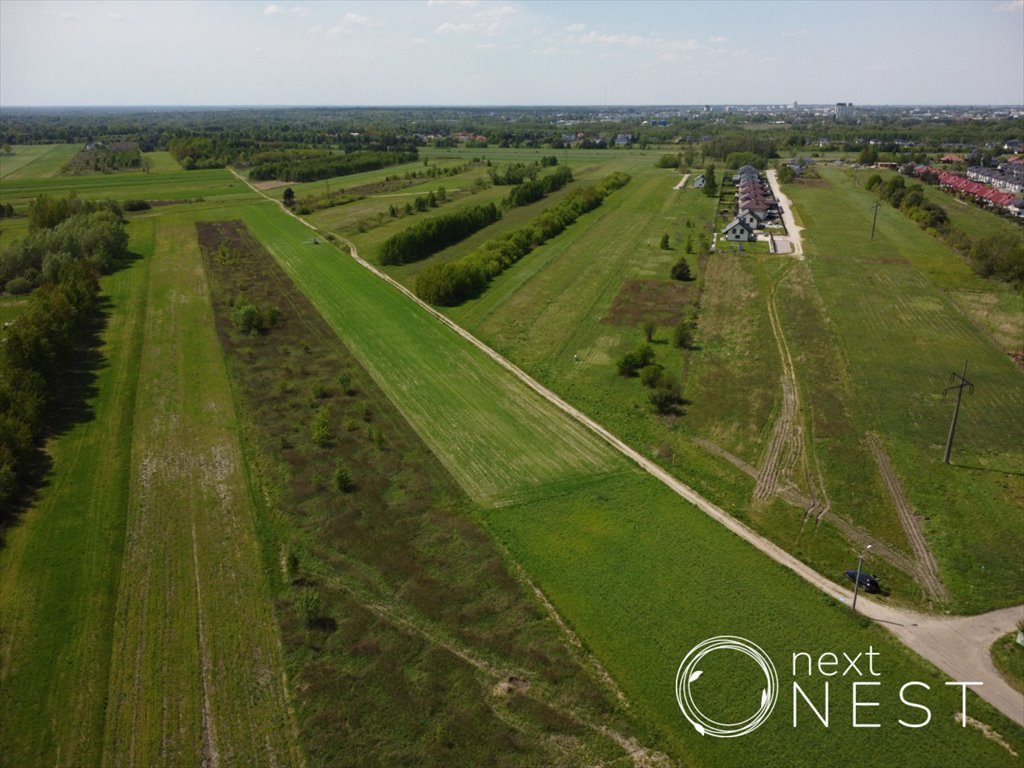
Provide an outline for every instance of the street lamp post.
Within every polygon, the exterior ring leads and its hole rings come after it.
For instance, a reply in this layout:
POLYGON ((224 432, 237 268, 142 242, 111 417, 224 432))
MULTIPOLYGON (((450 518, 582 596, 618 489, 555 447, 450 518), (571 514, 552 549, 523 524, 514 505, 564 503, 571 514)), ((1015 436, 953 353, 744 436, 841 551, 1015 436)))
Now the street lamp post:
POLYGON ((859 588, 860 578, 864 554, 873 547, 869 544, 864 551, 860 554, 859 558, 852 603, 852 610, 856 612, 856 605, 859 588))

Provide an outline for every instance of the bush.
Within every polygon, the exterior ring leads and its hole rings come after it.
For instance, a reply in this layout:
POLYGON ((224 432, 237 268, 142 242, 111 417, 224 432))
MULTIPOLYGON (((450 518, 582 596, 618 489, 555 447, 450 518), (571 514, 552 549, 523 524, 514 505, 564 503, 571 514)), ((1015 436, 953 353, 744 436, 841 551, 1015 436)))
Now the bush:
POLYGON ((126 200, 123 204, 123 210, 127 212, 142 211, 151 209, 151 204, 144 200, 126 200))
POLYGON ((669 381, 663 379, 649 394, 649 400, 659 414, 667 415, 675 412, 682 402, 682 398, 680 388, 677 383, 669 381))
POLYGON ((689 264, 685 259, 681 259, 672 266, 671 273, 671 277, 676 280, 685 281, 689 281, 693 279, 692 273, 689 264))
POLYGON ((29 293, 34 287, 33 283, 25 277, 19 276, 7 282, 5 286, 6 292, 13 295, 21 295, 29 293))
POLYGON ((660 364, 654 363, 640 370, 640 378, 641 382, 645 387, 652 388, 658 386, 662 379, 664 369, 660 364))
POLYGON ((261 312, 257 306, 248 302, 242 301, 237 303, 232 310, 231 315, 232 322, 240 332, 251 335, 258 335, 264 328, 264 320, 261 312))
POLYGON ((319 592, 316 588, 310 587, 302 590, 299 595, 298 601, 298 609, 299 613, 307 627, 314 627, 324 622, 325 616, 322 600, 319 592))
POLYGON ((354 483, 352 479, 350 471, 346 465, 339 459, 336 462, 332 478, 333 483, 335 487, 339 491, 347 493, 354 489, 354 483))
POLYGON ((617 368, 620 375, 626 377, 633 377, 637 376, 640 370, 654 363, 655 359, 655 353, 652 347, 645 343, 632 352, 626 353, 617 363, 617 368))
POLYGON ((311 438, 313 443, 319 447, 326 447, 330 443, 332 436, 330 425, 330 409, 325 405, 318 410, 314 419, 311 431, 311 438))
MULTIPOLYGON (((500 218, 500 211, 492 204, 474 206, 440 216, 434 217, 396 233, 382 245, 379 258, 382 265, 403 264, 421 260, 446 247, 458 242, 500 218)), ((425 211, 429 205, 428 198, 416 198, 417 210, 425 211)))
POLYGON ((683 318, 676 326, 673 333, 673 343, 677 348, 692 349, 694 346, 694 332, 693 323, 690 319, 683 318))
POLYGON ((666 232, 662 237, 660 243, 660 248, 663 250, 670 250, 670 237, 666 232))

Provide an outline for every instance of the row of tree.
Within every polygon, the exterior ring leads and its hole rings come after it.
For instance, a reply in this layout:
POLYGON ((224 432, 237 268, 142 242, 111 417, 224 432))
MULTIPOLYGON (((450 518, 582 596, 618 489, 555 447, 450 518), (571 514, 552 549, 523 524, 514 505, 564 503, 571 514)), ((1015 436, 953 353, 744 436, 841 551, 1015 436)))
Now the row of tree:
POLYGON ((364 151, 342 154, 328 152, 314 155, 310 155, 300 150, 283 154, 284 156, 258 162, 252 165, 249 174, 250 179, 256 181, 270 180, 274 179, 301 182, 306 182, 348 175, 415 161, 419 155, 413 147, 410 151, 364 151))
POLYGON ((538 179, 526 181, 513 187, 508 196, 509 206, 516 207, 527 205, 542 199, 549 194, 560 189, 573 180, 572 170, 565 166, 560 166, 552 173, 538 179))
POLYGON ((66 265, 83 260, 99 273, 109 272, 127 248, 128 238, 117 206, 91 202, 73 205, 40 196, 30 208, 30 230, 27 236, 13 243, 0 254, 0 284, 11 294, 27 293, 45 282, 55 282, 66 265))
MULTIPOLYGON (((945 210, 941 206, 926 200, 922 184, 907 185, 902 175, 894 175, 885 180, 878 174, 872 174, 864 186, 869 190, 875 190, 879 196, 923 228, 932 232, 964 256, 975 272, 984 277, 997 279, 1017 285, 1024 283, 1024 239, 1021 235, 1007 232, 988 236, 974 241, 965 233, 952 225, 945 210)), ((921 177, 924 181, 937 182, 938 178, 933 174, 926 174, 921 177)))
POLYGON ((43 439, 49 411, 64 377, 68 360, 83 331, 96 312, 99 286, 95 270, 83 260, 64 262, 53 282, 47 282, 32 294, 25 309, 5 332, 0 345, 0 484, 0 510, 10 509, 27 483, 33 454, 43 439))
POLYGON ((489 241, 460 259, 440 264, 429 264, 417 277, 416 292, 419 297, 433 304, 451 306, 478 295, 492 279, 538 246, 561 233, 581 215, 598 207, 606 197, 630 181, 629 174, 618 172, 610 175, 597 184, 575 191, 559 204, 541 214, 523 227, 509 231, 489 241))
POLYGON ((460 241, 499 219, 501 215, 499 209, 492 203, 485 205, 476 205, 424 220, 397 233, 384 242, 379 253, 379 260, 382 265, 404 264, 424 259, 436 252, 460 241))

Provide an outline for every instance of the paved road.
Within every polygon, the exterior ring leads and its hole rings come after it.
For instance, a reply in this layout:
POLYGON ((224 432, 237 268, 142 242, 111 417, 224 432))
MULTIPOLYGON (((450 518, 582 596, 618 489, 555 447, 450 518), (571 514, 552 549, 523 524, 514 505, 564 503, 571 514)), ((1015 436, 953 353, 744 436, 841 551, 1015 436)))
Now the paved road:
MULTIPOLYGON (((1006 683, 995 669, 989 657, 989 647, 998 637, 1015 629, 1017 621, 1024 618, 1024 605, 972 617, 949 617, 931 616, 875 602, 861 595, 858 599, 858 610, 888 630, 909 647, 934 664, 957 681, 981 681, 985 685, 971 689, 1018 724, 1024 725, 1024 696, 1006 683)), ((730 530, 834 599, 850 604, 852 592, 834 583, 771 541, 752 530, 628 445, 597 422, 565 401, 449 318, 421 300, 407 288, 359 256, 355 245, 339 235, 334 236, 348 247, 354 260, 402 293, 456 333, 474 345, 532 389, 592 431, 676 493, 730 530)), ((259 190, 254 191, 279 204, 288 213, 316 231, 313 226, 259 190)), ((802 255, 799 236, 794 226, 794 242, 802 255)), ((774 171, 769 171, 769 177, 777 191, 774 171)), ((786 213, 790 202, 785 197, 786 213)))

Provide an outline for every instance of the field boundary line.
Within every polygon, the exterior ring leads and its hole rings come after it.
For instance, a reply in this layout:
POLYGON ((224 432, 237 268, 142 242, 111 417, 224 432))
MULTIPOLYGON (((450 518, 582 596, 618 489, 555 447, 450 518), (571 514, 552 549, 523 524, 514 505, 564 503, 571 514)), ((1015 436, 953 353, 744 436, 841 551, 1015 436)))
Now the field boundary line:
MULTIPOLYGON (((852 592, 828 579, 781 547, 738 520, 631 447, 595 420, 574 407, 449 318, 423 301, 410 290, 361 257, 353 243, 342 236, 333 234, 349 248, 351 259, 397 290, 514 375, 537 393, 596 434, 642 469, 659 480, 671 490, 732 532, 830 597, 846 605, 852 600, 852 592)), ((982 675, 991 679, 976 693, 1017 723, 1024 726, 1024 697, 996 674, 994 679, 990 670, 994 668, 962 654, 954 656, 945 653, 943 647, 947 635, 957 635, 964 619, 938 618, 875 602, 862 594, 859 599, 862 614, 879 623, 912 649, 955 679, 972 680, 982 675), (939 638, 923 636, 914 629, 929 621, 942 623, 943 629, 939 638)), ((1002 634, 1012 631, 1019 616, 1024 609, 1023 605, 991 612, 971 619, 990 618, 998 622, 1002 632, 992 636, 984 650, 1002 634)), ((254 189, 260 195, 315 232, 320 230, 269 196, 254 189)), ((253 189, 236 171, 231 169, 234 175, 253 189)), ((993 630, 987 626, 985 638, 993 630)))

